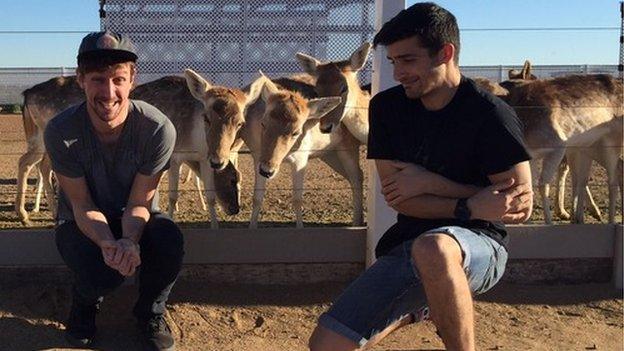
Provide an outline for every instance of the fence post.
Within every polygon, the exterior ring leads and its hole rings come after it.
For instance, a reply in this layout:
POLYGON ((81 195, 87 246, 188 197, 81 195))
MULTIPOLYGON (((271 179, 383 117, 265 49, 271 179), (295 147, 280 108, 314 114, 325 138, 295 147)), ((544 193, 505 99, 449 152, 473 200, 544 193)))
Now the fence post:
MULTIPOLYGON (((381 193, 381 188, 375 165, 373 161, 367 161, 370 176, 369 181, 368 194, 367 235, 366 248, 367 246, 366 263, 369 267, 375 260, 374 249, 380 237, 393 223, 396 217, 396 212, 387 206, 381 193)), ((393 80, 392 75, 392 67, 387 59, 385 59, 385 49, 380 47, 374 51, 373 62, 373 69, 371 90, 373 95, 396 84, 393 80)), ((397 13, 405 8, 405 0, 375 0, 375 33, 379 30, 384 23, 394 17, 397 13)))
POLYGON ((614 243, 613 266, 613 278, 612 276, 613 283, 616 289, 623 289, 623 262, 624 256, 623 252, 624 248, 624 225, 614 225, 615 231, 614 243))

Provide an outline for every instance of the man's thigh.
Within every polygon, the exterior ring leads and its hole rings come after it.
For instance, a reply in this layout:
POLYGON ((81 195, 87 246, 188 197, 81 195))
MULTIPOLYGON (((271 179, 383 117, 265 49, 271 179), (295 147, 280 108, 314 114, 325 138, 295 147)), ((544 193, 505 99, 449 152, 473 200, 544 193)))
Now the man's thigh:
POLYGON ((394 323, 401 320, 410 315, 415 315, 418 321, 426 316, 426 297, 421 283, 416 277, 410 258, 411 243, 407 242, 398 246, 387 255, 381 257, 349 286, 334 303, 330 309, 319 317, 319 325, 347 338, 360 345, 364 345, 372 337, 381 332, 394 323))
POLYGON ((157 213, 153 213, 145 226, 139 243, 141 247, 142 254, 146 254, 150 256, 183 256, 183 236, 177 224, 165 214, 157 213))
POLYGON ((499 243, 495 240, 485 235, 466 228, 455 226, 435 228, 421 235, 436 233, 449 235, 458 243, 462 253, 463 259, 462 266, 466 274, 471 292, 478 294, 485 292, 494 286, 500 279, 504 272, 508 256, 506 249, 499 243))

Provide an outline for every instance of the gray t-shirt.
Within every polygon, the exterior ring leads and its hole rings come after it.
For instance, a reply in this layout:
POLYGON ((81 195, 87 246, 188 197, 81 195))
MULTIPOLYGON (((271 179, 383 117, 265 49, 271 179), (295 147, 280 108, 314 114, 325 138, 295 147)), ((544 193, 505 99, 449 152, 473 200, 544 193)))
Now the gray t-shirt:
MULTIPOLYGON (((44 133, 45 146, 51 160, 53 171, 69 178, 84 177, 95 205, 109 218, 121 217, 126 206, 134 179, 137 173, 152 175, 167 169, 175 145, 176 133, 174 126, 166 116, 155 107, 142 101, 131 100, 127 119, 120 136, 113 148, 108 148, 98 140, 88 115, 85 103, 73 106, 62 112, 49 122, 44 133), (107 152, 114 152, 114 155, 106 155, 107 152)), ((61 190, 59 196, 58 221, 74 220, 71 204, 61 190)), ((158 196, 152 201, 151 212, 158 212, 158 196)))

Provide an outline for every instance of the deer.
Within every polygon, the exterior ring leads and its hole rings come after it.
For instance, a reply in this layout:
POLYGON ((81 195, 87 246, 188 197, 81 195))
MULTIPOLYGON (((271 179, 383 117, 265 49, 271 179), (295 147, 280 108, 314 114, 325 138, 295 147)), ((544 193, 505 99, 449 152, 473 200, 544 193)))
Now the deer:
POLYGON ((371 43, 365 42, 345 60, 325 62, 303 53, 297 53, 296 58, 304 71, 316 79, 315 90, 319 97, 339 96, 343 99, 339 105, 320 120, 320 132, 329 133, 343 125, 362 145, 367 143, 369 127, 368 122, 368 105, 371 97, 369 92, 361 88, 357 78, 357 74, 365 64, 371 47, 371 43))
POLYGON ((616 208, 617 200, 622 197, 624 162, 621 157, 624 151, 624 142, 623 138, 624 128, 623 124, 624 116, 617 115, 609 121, 602 123, 586 131, 567 140, 568 149, 565 154, 570 166, 572 175, 572 192, 574 216, 573 223, 584 223, 584 201, 587 194, 586 189, 590 174, 592 160, 596 160, 607 171, 609 201, 608 220, 611 224, 615 223, 616 208), (576 146, 588 144, 592 145, 587 148, 576 146))
POLYGON ((77 82, 75 76, 56 77, 25 90, 22 94, 24 98, 24 105, 22 111, 22 118, 28 150, 19 158, 17 173, 17 185, 16 198, 14 207, 20 221, 27 226, 32 225, 25 207, 25 199, 28 175, 35 166, 39 166, 38 172, 35 211, 37 210, 42 188, 44 189, 48 206, 55 218, 56 214, 56 202, 54 198, 54 190, 52 184, 52 172, 50 163, 45 154, 45 148, 43 140, 43 133, 49 120, 68 107, 84 100, 84 94, 77 82))
MULTIPOLYGON (((339 105, 341 97, 315 98, 314 87, 309 83, 313 81, 309 76, 301 75, 276 79, 272 81, 262 74, 255 82, 263 81, 259 99, 246 110, 244 123, 237 132, 237 136, 247 145, 253 157, 255 178, 252 211, 249 228, 256 229, 266 189, 266 182, 278 173, 280 165, 285 162, 292 166, 293 198, 293 207, 296 217, 296 228, 303 228, 302 206, 303 202, 303 185, 306 165, 309 159, 318 157, 335 171, 346 178, 351 186, 353 197, 353 225, 363 224, 362 193, 363 174, 359 164, 359 141, 351 133, 344 129, 339 132, 321 133, 319 126, 320 119, 339 105)), ((188 69, 186 73, 190 92, 199 100, 205 100, 203 77, 188 69)))
MULTIPOLYGON (((533 157, 532 168, 536 169, 535 160, 543 159, 538 184, 544 210, 545 223, 552 224, 552 215, 550 211, 549 186, 565 155, 571 168, 586 167, 575 163, 581 155, 591 149, 589 153, 600 163, 607 168, 607 173, 615 177, 619 161, 618 147, 601 147, 600 138, 606 135, 607 127, 582 135, 591 129, 622 115, 622 83, 609 75, 573 75, 558 78, 517 82, 507 86, 509 92, 505 99, 516 111, 524 126, 525 139, 533 157)), ((582 194, 579 187, 583 182, 573 181, 577 199, 587 193, 586 180, 582 194)), ((559 177, 559 202, 563 202, 562 190, 565 171, 559 177)), ((575 209, 575 221, 582 224, 582 206, 575 209)), ((610 222, 614 216, 615 200, 610 207, 610 222)), ((617 199, 614 187, 610 187, 610 198, 617 199)), ((577 169, 572 174, 581 174, 585 172, 577 169)), ((609 179, 610 183, 617 183, 617 179, 609 179)))
MULTIPOLYGON (((52 170, 47 160, 43 138, 43 132, 47 124, 54 116, 73 105, 84 101, 84 94, 77 82, 76 76, 53 78, 24 91, 24 99, 23 118, 28 148, 25 154, 20 157, 18 169, 17 182, 18 189, 15 204, 15 208, 19 218, 24 225, 28 226, 32 225, 25 207, 25 194, 28 175, 34 166, 40 164, 41 171, 38 180, 46 190, 46 197, 54 216, 56 205, 52 183, 52 170)), ((191 152, 178 146, 180 139, 187 139, 189 130, 179 129, 189 120, 196 120, 202 132, 206 123, 196 100, 182 90, 157 92, 158 88, 166 89, 168 78, 163 78, 162 82, 143 87, 138 85, 130 96, 135 99, 139 96, 149 103, 155 104, 168 111, 167 116, 172 120, 178 134, 174 156, 181 159, 199 175, 201 166, 199 160, 183 158, 191 152), (191 106, 183 113, 168 107, 177 104, 175 98, 180 98, 191 106), (138 95, 133 95, 138 88, 138 95)), ((239 213, 240 174, 234 165, 225 164, 213 176, 215 186, 209 186, 211 197, 216 197, 222 208, 229 214, 239 213)), ((196 139, 196 149, 208 150, 206 135, 199 133, 205 137, 196 139)), ((211 227, 218 227, 215 208, 211 212, 211 227)), ((186 86, 183 78, 177 77, 178 85, 184 89, 186 86)), ((170 182, 171 194, 177 195, 177 182, 173 182, 176 187, 174 190, 170 182)), ((169 211, 172 216, 177 202, 172 205, 170 201, 169 211)), ((172 163, 169 173, 175 173, 176 166, 172 163)), ((179 174, 179 163, 177 167, 179 174)))

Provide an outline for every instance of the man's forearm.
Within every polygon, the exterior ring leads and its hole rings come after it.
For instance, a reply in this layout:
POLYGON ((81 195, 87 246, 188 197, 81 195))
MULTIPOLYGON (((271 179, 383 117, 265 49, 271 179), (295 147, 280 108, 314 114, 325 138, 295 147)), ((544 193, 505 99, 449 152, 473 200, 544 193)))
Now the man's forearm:
POLYGON ((441 197, 453 198, 457 199, 462 198, 468 198, 480 191, 481 189, 480 187, 472 185, 462 184, 451 180, 443 176, 432 172, 431 181, 430 186, 431 184, 430 190, 426 193, 433 195, 441 197))
POLYGON ((77 225, 84 235, 93 241, 96 245, 100 246, 100 243, 105 240, 115 240, 105 216, 98 208, 73 208, 74 217, 77 225))
POLYGON ((398 212, 404 215, 425 219, 454 218, 454 212, 457 202, 457 198, 451 198, 428 194, 423 194, 406 200, 393 207, 398 212))
POLYGON ((122 218, 122 229, 123 237, 131 240, 138 244, 141 237, 145 224, 149 221, 150 217, 150 211, 144 206, 137 205, 133 206, 128 206, 125 211, 122 218))

